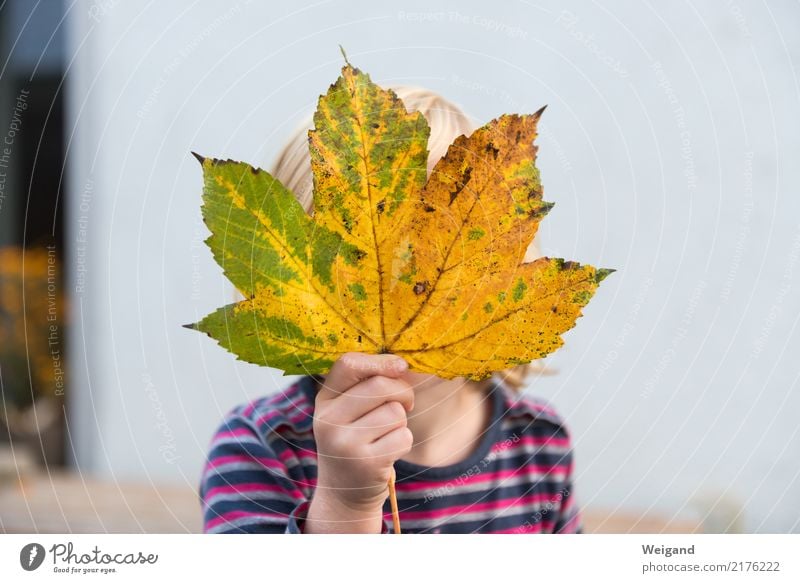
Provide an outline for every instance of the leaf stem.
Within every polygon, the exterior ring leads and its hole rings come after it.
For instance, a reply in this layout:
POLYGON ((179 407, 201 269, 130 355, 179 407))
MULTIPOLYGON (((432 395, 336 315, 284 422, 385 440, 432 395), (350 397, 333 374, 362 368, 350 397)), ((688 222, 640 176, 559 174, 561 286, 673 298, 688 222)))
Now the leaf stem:
POLYGON ((347 65, 352 66, 349 61, 347 57, 346 53, 342 45, 341 44, 337 45, 339 46, 341 53, 347 65))
POLYGON ((393 530, 394 534, 401 534, 401 529, 399 517, 399 512, 395 486, 396 474, 394 468, 392 468, 392 472, 388 482, 389 494, 393 523, 393 530))

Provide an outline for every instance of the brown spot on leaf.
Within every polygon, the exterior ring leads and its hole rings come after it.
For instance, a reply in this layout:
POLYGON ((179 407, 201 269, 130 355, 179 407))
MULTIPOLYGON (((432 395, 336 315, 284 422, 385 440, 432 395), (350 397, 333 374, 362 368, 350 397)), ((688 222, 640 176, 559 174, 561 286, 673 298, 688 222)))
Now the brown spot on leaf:
POLYGON ((451 206, 455 199, 463 190, 467 184, 471 179, 472 167, 467 167, 462 174, 461 181, 458 182, 456 186, 456 190, 450 193, 450 200, 448 204, 451 206))
POLYGON ((415 284, 413 288, 413 292, 417 295, 421 295, 428 290, 429 284, 426 280, 415 284))

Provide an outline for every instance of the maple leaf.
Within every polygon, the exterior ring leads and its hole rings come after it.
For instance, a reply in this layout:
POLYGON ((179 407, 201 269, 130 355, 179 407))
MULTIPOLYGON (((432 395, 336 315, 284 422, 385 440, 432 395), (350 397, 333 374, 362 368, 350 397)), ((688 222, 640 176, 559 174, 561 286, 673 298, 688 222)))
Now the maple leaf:
POLYGON ((245 299, 217 310, 190 327, 206 333, 242 360, 283 370, 287 374, 324 374, 344 352, 391 353, 403 356, 414 370, 449 378, 461 376, 477 380, 503 369, 544 357, 564 344, 561 335, 573 327, 602 280, 613 271, 546 256, 527 263, 523 259, 541 220, 555 205, 543 200, 534 142, 541 113, 502 115, 467 136, 459 136, 427 177, 429 127, 421 112, 409 113, 400 99, 347 62, 338 80, 320 97, 308 141, 314 180, 314 214, 307 214, 289 190, 267 172, 240 162, 200 157, 204 176, 203 217, 212 234, 206 241, 218 263, 245 299))

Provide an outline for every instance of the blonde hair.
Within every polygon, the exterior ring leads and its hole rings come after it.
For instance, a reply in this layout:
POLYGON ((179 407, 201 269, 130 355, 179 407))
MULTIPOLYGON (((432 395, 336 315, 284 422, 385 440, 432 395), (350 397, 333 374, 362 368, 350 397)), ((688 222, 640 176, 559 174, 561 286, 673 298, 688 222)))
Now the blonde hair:
MULTIPOLYGON (((449 146, 458 136, 470 134, 477 128, 458 106, 434 92, 427 89, 413 86, 398 85, 389 87, 403 102, 409 112, 420 111, 430 126, 430 135, 428 144, 429 154, 427 167, 429 176, 435 165, 446 153, 449 146)), ((284 146, 272 166, 270 173, 284 184, 295 196, 308 213, 313 214, 313 178, 308 147, 308 132, 313 126, 313 116, 308 116, 299 126, 284 146)), ((544 375, 553 373, 542 365, 524 364, 496 373, 497 378, 515 390, 520 390, 524 385, 529 375, 535 372, 544 375)), ((535 239, 526 253, 526 260, 532 260, 540 255, 535 239)))

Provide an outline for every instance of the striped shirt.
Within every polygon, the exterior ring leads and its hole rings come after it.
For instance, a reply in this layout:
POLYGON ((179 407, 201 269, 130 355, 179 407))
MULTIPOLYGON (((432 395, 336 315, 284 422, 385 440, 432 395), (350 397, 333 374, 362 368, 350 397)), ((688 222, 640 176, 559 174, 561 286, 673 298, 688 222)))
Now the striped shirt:
MULTIPOLYGON (((396 488, 402 532, 408 533, 581 533, 580 515, 572 492, 573 457, 569 434, 557 413, 544 401, 517 394, 501 383, 493 383, 487 392, 492 404, 491 421, 475 449, 466 459, 452 465, 429 467, 402 460, 395 462, 396 488)), ((317 378, 306 376, 280 393, 236 407, 225 418, 211 441, 208 458, 203 470, 199 489, 204 517, 204 531, 210 533, 302 533, 305 518, 316 483, 317 459, 312 427, 317 378)), ((383 533, 393 531, 388 499, 384 508, 383 533)))

